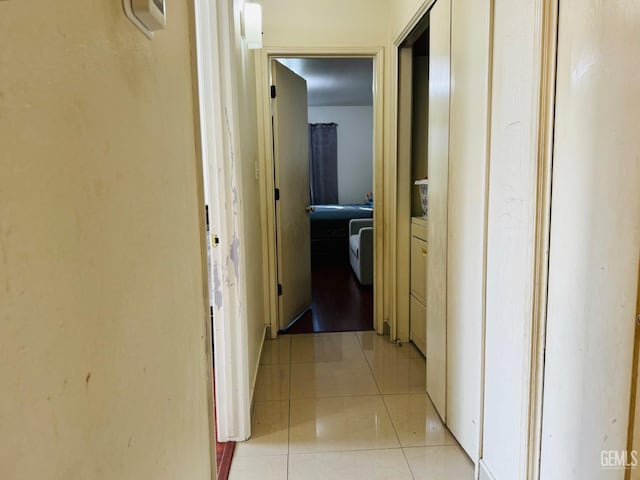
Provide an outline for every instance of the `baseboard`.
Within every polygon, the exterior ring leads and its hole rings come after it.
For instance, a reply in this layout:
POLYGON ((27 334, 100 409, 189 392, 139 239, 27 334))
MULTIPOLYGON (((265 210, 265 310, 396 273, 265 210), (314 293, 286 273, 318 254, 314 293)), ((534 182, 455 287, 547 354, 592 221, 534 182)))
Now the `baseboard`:
POLYGON ((480 459, 479 464, 479 480, 496 480, 496 477, 487 465, 484 459, 480 459))

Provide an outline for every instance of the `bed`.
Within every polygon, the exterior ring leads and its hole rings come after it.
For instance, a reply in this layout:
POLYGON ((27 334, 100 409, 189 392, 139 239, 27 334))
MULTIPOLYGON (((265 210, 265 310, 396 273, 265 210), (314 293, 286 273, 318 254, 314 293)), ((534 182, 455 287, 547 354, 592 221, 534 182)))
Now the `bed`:
POLYGON ((335 205, 312 205, 313 210, 310 214, 311 234, 311 257, 313 265, 349 265, 349 220, 373 217, 373 204, 355 204, 335 205))

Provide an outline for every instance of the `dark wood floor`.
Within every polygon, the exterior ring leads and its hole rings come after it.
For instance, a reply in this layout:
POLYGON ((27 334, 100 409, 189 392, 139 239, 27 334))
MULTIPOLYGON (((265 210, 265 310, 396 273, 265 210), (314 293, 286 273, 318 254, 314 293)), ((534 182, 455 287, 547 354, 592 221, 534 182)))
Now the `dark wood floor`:
POLYGON ((312 309, 300 318, 296 322, 283 332, 289 334, 373 330, 373 292, 372 287, 362 287, 348 265, 314 266, 312 270, 312 309))

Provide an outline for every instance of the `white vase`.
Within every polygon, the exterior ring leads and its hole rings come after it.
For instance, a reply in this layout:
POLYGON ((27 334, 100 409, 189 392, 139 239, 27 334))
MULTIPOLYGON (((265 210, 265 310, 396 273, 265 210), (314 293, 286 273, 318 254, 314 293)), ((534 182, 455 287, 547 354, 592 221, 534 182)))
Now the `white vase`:
POLYGON ((426 180, 421 180, 415 181, 415 185, 419 186, 420 197, 421 201, 421 205, 423 213, 423 217, 427 218, 428 208, 428 180, 424 179, 426 180))

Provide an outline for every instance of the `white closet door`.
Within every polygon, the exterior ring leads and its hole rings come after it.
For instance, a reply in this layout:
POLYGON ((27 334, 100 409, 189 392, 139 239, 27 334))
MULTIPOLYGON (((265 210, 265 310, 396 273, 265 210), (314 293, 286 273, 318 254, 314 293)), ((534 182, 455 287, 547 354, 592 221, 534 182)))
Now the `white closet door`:
POLYGON ((452 4, 451 33, 451 69, 448 214, 447 281, 447 425, 470 457, 477 462, 480 448, 483 317, 484 251, 486 198, 488 94, 490 22, 491 0, 454 0, 452 4))
POLYGON ((548 315, 544 391, 541 467, 541 479, 549 480, 623 480, 625 470, 601 465, 602 452, 614 451, 626 450, 640 242, 640 72, 640 2, 624 0, 564 0, 560 3, 559 22, 557 83, 550 249, 548 315))
POLYGON ((429 253, 427 259, 427 283, 429 287, 427 293, 427 348, 426 377, 427 392, 441 417, 446 419, 446 360, 447 326, 446 296, 447 292, 447 229, 449 142, 450 51, 450 34, 451 0, 438 0, 430 12, 429 112, 428 152, 429 166, 429 212, 428 239, 429 253))

